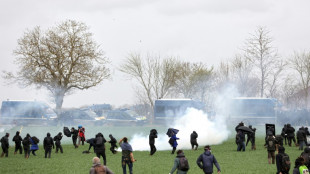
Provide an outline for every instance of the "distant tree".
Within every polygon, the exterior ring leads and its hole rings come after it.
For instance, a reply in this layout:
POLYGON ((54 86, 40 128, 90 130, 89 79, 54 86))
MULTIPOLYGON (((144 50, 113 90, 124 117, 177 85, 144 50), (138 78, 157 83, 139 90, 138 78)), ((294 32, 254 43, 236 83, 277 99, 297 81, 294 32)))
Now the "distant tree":
POLYGON ((55 27, 51 28, 44 32, 38 27, 36 27, 32 30, 28 30, 23 34, 25 35, 18 40, 18 47, 14 52, 17 57, 16 62, 19 67, 19 71, 15 75, 11 72, 5 72, 5 78, 13 80, 24 86, 29 86, 34 85, 39 88, 43 87, 49 90, 53 96, 56 106, 57 112, 61 109, 65 95, 76 89, 81 90, 87 89, 98 85, 105 79, 109 78, 110 74, 107 67, 108 59, 103 56, 103 52, 99 48, 99 47, 92 38, 92 33, 88 32, 88 27, 83 23, 71 20, 68 20, 59 24, 55 27))
MULTIPOLYGON (((265 94, 265 90, 267 85, 268 79, 269 81, 273 73, 277 73, 278 72, 273 72, 274 66, 275 64, 278 60, 277 50, 273 47, 272 46, 272 39, 269 35, 269 31, 262 27, 258 27, 254 35, 253 33, 250 38, 246 41, 245 50, 244 48, 245 54, 245 55, 251 63, 253 63, 254 67, 256 67, 258 72, 258 77, 260 80, 260 97, 263 97, 265 94)), ((277 76, 272 76, 275 77, 277 76)))
POLYGON ((294 56, 290 59, 290 64, 291 68, 297 72, 299 76, 298 80, 301 86, 302 86, 302 90, 304 99, 304 105, 307 109, 308 105, 309 90, 310 80, 310 52, 305 52, 299 53, 295 52, 294 56))

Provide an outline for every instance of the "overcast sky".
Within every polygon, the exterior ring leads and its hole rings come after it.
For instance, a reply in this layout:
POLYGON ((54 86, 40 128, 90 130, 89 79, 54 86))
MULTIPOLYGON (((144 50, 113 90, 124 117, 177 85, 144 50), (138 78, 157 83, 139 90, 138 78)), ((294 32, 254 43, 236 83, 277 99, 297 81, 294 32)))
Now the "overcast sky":
MULTIPOLYGON (((21 38, 26 29, 32 29, 36 26, 40 26, 44 30, 60 22, 70 19, 83 22, 90 27, 90 31, 94 34, 95 41, 99 44, 107 57, 111 60, 112 80, 107 80, 99 86, 85 91, 77 91, 65 98, 64 107, 78 107, 84 105, 107 103, 117 106, 135 103, 134 83, 116 69, 130 52, 159 54, 163 57, 168 56, 175 56, 190 62, 203 62, 211 66, 216 65, 222 60, 227 60, 233 58, 235 54, 239 53, 246 39, 260 26, 266 26, 274 40, 273 46, 277 48, 281 57, 287 58, 296 51, 310 50, 310 0, 304 0, 187 0, 66 0, 1 0, 0 13, 0 71, 17 71, 12 52, 17 46, 17 39, 21 38)), ((42 100, 50 103, 46 90, 38 90, 34 88, 21 88, 16 85, 6 86, 1 78, 0 91, 0 101, 7 100, 42 100)))

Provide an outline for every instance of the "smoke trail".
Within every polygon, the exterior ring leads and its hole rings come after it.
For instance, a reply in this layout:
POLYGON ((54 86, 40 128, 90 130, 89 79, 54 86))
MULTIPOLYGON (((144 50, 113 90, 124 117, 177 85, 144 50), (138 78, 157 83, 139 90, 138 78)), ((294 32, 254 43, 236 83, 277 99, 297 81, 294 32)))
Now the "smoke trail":
MULTIPOLYGON (((228 131, 226 126, 225 121, 218 116, 213 120, 208 119, 208 116, 202 111, 190 108, 186 111, 185 115, 176 120, 171 124, 169 126, 176 129, 179 129, 179 132, 176 137, 180 138, 178 141, 178 148, 187 149, 191 149, 190 138, 190 134, 195 130, 198 134, 198 138, 197 140, 199 145, 202 146, 209 144, 212 145, 221 143, 227 139, 229 135, 229 131, 228 131)), ((148 136, 144 136, 141 134, 135 134, 130 142, 134 150, 149 150, 149 146, 148 142, 149 142, 148 136)), ((167 150, 172 149, 168 143, 169 137, 165 134, 159 134, 157 139, 155 141, 155 145, 158 150, 167 150)))

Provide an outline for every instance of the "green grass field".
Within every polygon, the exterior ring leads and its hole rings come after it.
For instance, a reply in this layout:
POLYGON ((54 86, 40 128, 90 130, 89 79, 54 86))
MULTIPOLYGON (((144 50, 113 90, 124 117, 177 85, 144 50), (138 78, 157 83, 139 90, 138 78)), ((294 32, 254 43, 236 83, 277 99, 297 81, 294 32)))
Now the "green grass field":
MULTIPOLYGON (((57 153, 53 150, 51 159, 45 159, 42 145, 37 152, 37 156, 31 155, 29 159, 25 159, 22 154, 13 155, 14 146, 10 146, 9 157, 7 158, 0 158, 0 174, 11 173, 21 174, 28 173, 48 173, 52 174, 57 173, 84 173, 88 173, 92 163, 91 161, 95 154, 82 154, 83 151, 88 149, 88 144, 81 146, 77 149, 74 149, 72 145, 67 144, 63 146, 64 150, 64 154, 57 153)), ((236 145, 233 138, 220 145, 212 145, 212 151, 219 163, 223 173, 232 174, 272 174, 276 173, 276 165, 268 165, 267 152, 263 146, 264 142, 264 137, 256 138, 257 144, 257 151, 251 151, 248 146, 245 152, 236 152, 236 145)), ((135 151, 134 155, 137 160, 134 164, 133 170, 135 174, 168 174, 172 168, 175 155, 171 155, 169 151, 157 151, 153 156, 149 156, 149 151, 135 151)), ((121 161, 121 152, 114 155, 109 151, 109 143, 106 143, 107 166, 116 174, 122 174, 121 161)), ((190 165, 190 169, 188 173, 198 174, 203 172, 196 164, 196 160, 203 151, 200 147, 197 151, 185 150, 185 154, 189 161, 190 165)), ((294 166, 294 162, 295 160, 301 152, 297 147, 290 147, 286 146, 286 153, 288 153, 292 162, 291 171, 294 166)), ((216 172, 216 168, 214 166, 214 172, 216 172)))

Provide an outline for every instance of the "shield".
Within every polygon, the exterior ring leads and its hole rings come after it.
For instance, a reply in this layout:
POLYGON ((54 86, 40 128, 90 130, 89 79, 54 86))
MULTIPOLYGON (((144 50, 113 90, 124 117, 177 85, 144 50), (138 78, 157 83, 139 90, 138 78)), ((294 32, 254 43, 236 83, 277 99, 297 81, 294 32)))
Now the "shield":
POLYGON ((266 137, 268 134, 276 135, 275 132, 275 124, 265 124, 266 133, 266 137))
POLYGON ((236 129, 239 130, 249 133, 255 133, 248 127, 244 126, 240 126, 236 129))
POLYGON ((171 134, 176 134, 180 131, 178 129, 170 128, 169 128, 166 134, 170 137, 173 135, 171 134))

